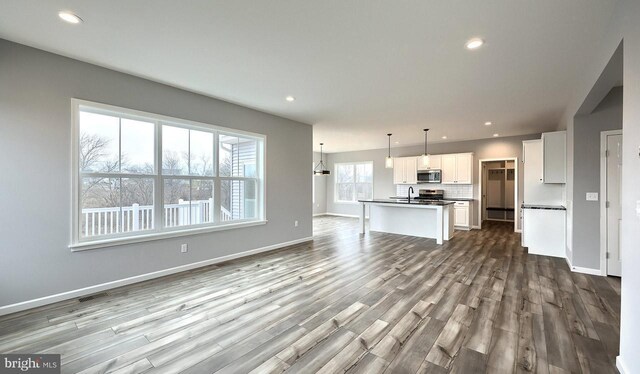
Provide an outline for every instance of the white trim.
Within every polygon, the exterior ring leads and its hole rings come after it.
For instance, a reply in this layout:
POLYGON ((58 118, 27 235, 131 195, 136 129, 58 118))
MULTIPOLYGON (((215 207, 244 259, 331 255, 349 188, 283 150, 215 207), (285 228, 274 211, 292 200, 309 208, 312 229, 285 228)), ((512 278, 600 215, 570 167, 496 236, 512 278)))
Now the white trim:
POLYGON ((76 244, 68 245, 73 252, 123 245, 159 240, 187 236, 202 234, 219 231, 262 225, 266 224, 268 221, 264 220, 254 221, 248 221, 212 226, 161 232, 157 232, 144 235, 140 235, 115 239, 110 239, 87 242, 83 242, 76 244))
POLYGON ((471 226, 471 229, 475 229, 480 230, 481 228, 482 227, 478 225, 475 225, 471 226))
POLYGON ((478 228, 481 229, 482 223, 482 189, 483 173, 482 162, 508 161, 514 161, 514 228, 514 232, 522 232, 518 229, 519 217, 518 197, 518 193, 519 181, 518 177, 519 165, 517 157, 502 157, 504 158, 499 158, 479 159, 478 162, 479 167, 478 174, 479 178, 478 209, 478 228))
POLYGON ((607 159, 606 155, 607 145, 607 137, 613 135, 623 135, 621 130, 611 130, 607 131, 602 131, 600 137, 600 194, 599 198, 600 212, 600 271, 600 275, 606 276, 608 274, 606 254, 607 250, 607 210, 606 206, 607 190, 607 159))
POLYGON ((0 307, 0 316, 54 303, 95 293, 115 288, 140 282, 165 276, 219 263, 252 255, 270 251, 306 242, 313 241, 313 236, 303 238, 246 251, 202 261, 139 275, 96 285, 52 295, 8 305, 0 307))
POLYGON ((600 271, 600 269, 587 268, 583 267, 577 267, 572 265, 571 261, 568 257, 564 257, 571 271, 573 272, 586 274, 600 276, 602 275, 600 271))
POLYGON ((316 213, 312 215, 314 216, 313 217, 321 216, 326 215, 328 214, 326 213, 316 213))
POLYGON ((620 355, 616 357, 616 367, 620 373, 621 374, 630 374, 630 371, 626 370, 626 366, 625 366, 621 356, 620 355))
POLYGON ((72 180, 71 242, 69 246, 73 251, 107 247, 153 240, 259 225, 266 223, 266 149, 267 139, 266 135, 152 113, 83 100, 71 97, 72 143, 71 155, 72 180), (81 109, 86 111, 145 121, 154 124, 154 147, 155 167, 153 175, 133 175, 121 172, 104 174, 96 173, 84 173, 79 170, 79 113, 81 109), (84 174, 116 178, 135 177, 144 177, 154 180, 154 227, 150 230, 103 235, 96 238, 82 238, 80 231, 81 222, 80 197, 82 178, 84 174), (215 176, 171 175, 162 175, 162 129, 164 125, 192 130, 200 130, 212 133, 214 138, 213 152, 215 176), (214 202, 216 219, 212 222, 199 225, 190 225, 182 227, 164 227, 162 213, 162 197, 165 179, 181 179, 200 179, 213 181, 214 187, 214 202), (241 177, 223 177, 219 175, 219 134, 247 137, 256 140, 256 178, 241 177), (239 220, 229 223, 219 222, 220 189, 219 185, 221 180, 241 180, 256 181, 256 219, 239 220))

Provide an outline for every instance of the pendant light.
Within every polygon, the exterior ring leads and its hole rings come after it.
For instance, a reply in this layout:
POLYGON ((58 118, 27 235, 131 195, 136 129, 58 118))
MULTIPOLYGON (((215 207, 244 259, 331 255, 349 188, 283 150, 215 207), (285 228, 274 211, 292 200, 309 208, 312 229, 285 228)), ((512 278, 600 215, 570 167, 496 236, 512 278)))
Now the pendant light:
POLYGON ((422 156, 421 157, 421 165, 425 167, 428 167, 429 165, 429 156, 427 153, 427 138, 429 129, 423 129, 425 136, 424 148, 424 152, 422 156))
POLYGON ((388 135, 387 133, 388 139, 388 155, 385 159, 385 168, 393 168, 393 159, 390 154, 390 139, 392 134, 390 132, 388 135))
POLYGON ((319 143, 321 147, 321 158, 317 165, 315 166, 313 171, 313 175, 319 175, 321 176, 330 174, 330 170, 327 169, 323 161, 323 143, 319 143))

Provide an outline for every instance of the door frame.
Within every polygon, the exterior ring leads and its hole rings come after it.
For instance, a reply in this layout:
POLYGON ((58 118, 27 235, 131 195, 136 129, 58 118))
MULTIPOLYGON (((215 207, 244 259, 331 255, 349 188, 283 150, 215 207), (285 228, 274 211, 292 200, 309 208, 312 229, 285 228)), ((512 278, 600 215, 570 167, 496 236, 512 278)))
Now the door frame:
POLYGON ((608 276, 608 270, 606 254, 607 250, 607 213, 606 208, 607 186, 607 159, 606 155, 607 145, 607 137, 611 135, 623 135, 623 131, 621 129, 615 130, 602 131, 600 134, 600 210, 600 272, 602 276, 608 276))
POLYGON ((483 174, 483 162, 508 161, 513 161, 514 163, 515 174, 514 177, 514 232, 521 232, 521 230, 518 230, 518 222, 520 218, 519 212, 518 201, 518 191, 519 181, 518 177, 519 173, 519 166, 517 157, 500 157, 502 158, 497 158, 479 159, 478 162, 479 167, 478 168, 479 194, 478 192, 478 224, 477 228, 482 229, 482 196, 483 174))

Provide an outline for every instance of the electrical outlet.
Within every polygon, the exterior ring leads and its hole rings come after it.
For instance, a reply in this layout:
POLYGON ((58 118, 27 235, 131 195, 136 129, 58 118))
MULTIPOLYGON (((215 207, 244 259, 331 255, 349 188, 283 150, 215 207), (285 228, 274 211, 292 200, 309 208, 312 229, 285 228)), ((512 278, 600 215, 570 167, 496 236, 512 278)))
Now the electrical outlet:
POLYGON ((182 244, 181 247, 181 253, 187 253, 188 251, 188 244, 182 244))
POLYGON ((298 220, 295 220, 294 223, 294 227, 298 227, 298 220))
POLYGON ((596 192, 589 192, 591 193, 586 193, 586 200, 589 201, 598 201, 598 195, 600 195, 596 192))

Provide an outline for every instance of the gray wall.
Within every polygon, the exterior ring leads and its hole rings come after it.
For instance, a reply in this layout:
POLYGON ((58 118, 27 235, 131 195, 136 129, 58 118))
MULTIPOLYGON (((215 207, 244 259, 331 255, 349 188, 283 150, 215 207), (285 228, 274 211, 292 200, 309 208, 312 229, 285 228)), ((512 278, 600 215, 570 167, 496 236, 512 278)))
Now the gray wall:
POLYGON ((0 204, 4 212, 0 217, 1 258, 0 265, 0 307, 6 305, 174 267, 312 236, 311 180, 309 170, 312 163, 312 126, 281 118, 225 102, 6 41, 0 39, 0 167, 4 179, 0 186, 0 204), (71 241, 71 97, 260 133, 267 135, 267 157, 266 214, 268 221, 266 225, 72 253, 68 247, 71 241), (189 252, 181 255, 179 248, 181 243, 189 243, 189 252), (299 220, 299 227, 294 227, 294 220, 299 220))
MULTIPOLYGON (((623 155, 621 249, 624 257, 622 268, 620 350, 618 361, 623 373, 640 373, 640 361, 638 339, 640 335, 640 291, 640 274, 637 270, 640 266, 640 253, 637 249, 640 242, 640 218, 636 213, 636 207, 640 200, 640 158, 638 151, 640 143, 640 53, 640 1, 634 0, 619 0, 607 30, 600 41, 593 47, 593 57, 586 61, 578 83, 558 128, 566 128, 570 134, 574 127, 574 116, 583 103, 619 45, 623 40, 624 50, 623 63, 624 67, 623 80, 624 87, 623 98, 623 155)), ((569 168, 573 167, 573 140, 570 136, 568 143, 568 154, 569 168)), ((569 169, 568 176, 569 203, 573 198, 573 172, 569 169)))
POLYGON ((623 92, 622 87, 616 87, 610 92, 591 114, 574 117, 574 125, 573 152, 574 156, 573 173, 573 208, 572 223, 574 249, 571 261, 574 266, 596 269, 600 269, 600 201, 586 201, 586 192, 600 192, 600 136, 602 131, 618 129, 622 129, 622 106, 623 92))
MULTIPOLYGON (((483 159, 517 157, 520 162, 522 158, 522 140, 540 139, 540 134, 523 136, 496 138, 459 142, 429 144, 429 154, 436 154, 474 152, 473 173, 474 192, 475 200, 472 221, 474 226, 479 224, 477 214, 479 194, 478 160, 483 159)), ((328 161, 332 174, 327 181, 327 213, 355 215, 359 214, 358 204, 338 203, 334 202, 334 177, 335 163, 358 161, 373 161, 374 167, 374 198, 386 198, 396 195, 396 190, 393 184, 393 170, 384 168, 384 160, 387 154, 387 149, 364 151, 335 153, 329 154, 328 161)), ((404 147, 392 148, 391 153, 393 157, 414 156, 421 155, 424 150, 423 146, 404 147)), ((521 163, 518 167, 519 179, 518 184, 518 207, 522 202, 523 193, 522 186, 523 175, 520 169, 521 163)))
MULTIPOLYGON (((315 184, 315 202, 313 206, 313 214, 317 215, 326 213, 326 199, 327 195, 326 190, 327 180, 327 176, 312 176, 315 184)), ((319 152, 313 152, 313 166, 315 167, 318 162, 319 162, 321 157, 319 152)), ((326 154, 324 154, 323 158, 326 162, 326 154)))

